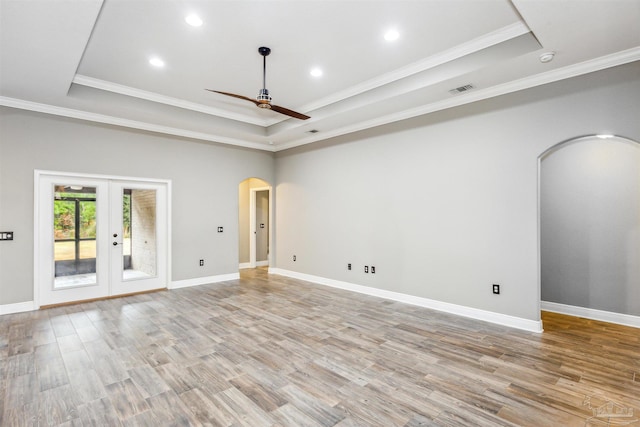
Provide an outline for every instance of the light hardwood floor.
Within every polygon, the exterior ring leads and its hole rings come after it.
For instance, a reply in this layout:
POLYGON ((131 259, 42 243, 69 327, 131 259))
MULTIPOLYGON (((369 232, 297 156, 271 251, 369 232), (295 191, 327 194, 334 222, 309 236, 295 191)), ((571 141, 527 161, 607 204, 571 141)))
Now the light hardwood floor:
POLYGON ((75 426, 163 426, 167 425, 220 426, 506 426, 584 426, 609 425, 598 406, 618 415, 611 420, 640 426, 640 329, 544 313, 544 334, 530 333, 268 274, 263 270, 244 271, 241 280, 4 316, 0 316, 0 426, 56 425, 75 426))

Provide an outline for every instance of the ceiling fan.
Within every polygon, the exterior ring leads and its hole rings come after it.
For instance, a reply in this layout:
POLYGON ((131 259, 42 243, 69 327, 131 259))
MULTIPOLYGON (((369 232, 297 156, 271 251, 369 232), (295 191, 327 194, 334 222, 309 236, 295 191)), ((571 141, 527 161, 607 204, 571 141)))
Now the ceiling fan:
POLYGON ((205 90, 249 101, 261 108, 270 109, 279 113, 302 120, 306 120, 311 117, 280 106, 274 105, 271 102, 272 99, 266 87, 266 57, 271 53, 271 49, 267 47, 261 47, 257 50, 263 57, 263 87, 260 91, 256 99, 253 99, 245 96, 209 89, 205 90))

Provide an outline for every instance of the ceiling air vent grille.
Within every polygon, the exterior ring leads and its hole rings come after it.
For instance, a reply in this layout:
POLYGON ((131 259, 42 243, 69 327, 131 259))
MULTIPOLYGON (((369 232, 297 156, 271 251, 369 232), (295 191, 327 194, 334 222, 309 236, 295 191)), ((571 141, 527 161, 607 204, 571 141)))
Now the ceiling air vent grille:
POLYGON ((449 93, 454 94, 462 93, 470 90, 475 88, 472 84, 468 84, 463 86, 462 86, 449 90, 449 93))

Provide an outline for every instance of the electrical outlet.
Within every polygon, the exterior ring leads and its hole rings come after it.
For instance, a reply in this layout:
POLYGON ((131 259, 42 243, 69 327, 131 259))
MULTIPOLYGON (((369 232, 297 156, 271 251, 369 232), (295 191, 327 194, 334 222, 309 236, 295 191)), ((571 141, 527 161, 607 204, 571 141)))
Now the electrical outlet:
POLYGON ((369 268, 368 266, 364 266, 364 273, 369 273, 369 268))
POLYGON ((494 284, 492 285, 493 289, 493 294, 500 294, 500 285, 498 284, 494 284))
POLYGON ((352 270, 352 264, 350 263, 348 263, 347 268, 348 270, 352 270))
POLYGON ((371 266, 371 274, 375 274, 375 266, 371 266))
POLYGON ((13 237, 14 233, 10 231, 8 232, 0 232, 0 240, 13 240, 13 237))
POLYGON ((293 260, 295 263, 296 259, 296 255, 293 255, 293 260))
POLYGON ((204 259, 200 259, 199 262, 199 266, 204 266, 204 259))

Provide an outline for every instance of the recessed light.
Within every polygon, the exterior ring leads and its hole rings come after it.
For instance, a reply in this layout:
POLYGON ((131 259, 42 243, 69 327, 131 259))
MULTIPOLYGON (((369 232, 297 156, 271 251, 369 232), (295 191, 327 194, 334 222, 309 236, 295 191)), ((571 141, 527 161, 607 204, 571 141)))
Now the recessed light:
POLYGON ((597 135, 598 138, 603 139, 609 139, 614 138, 614 135, 606 134, 601 134, 597 135))
POLYGON ((555 52, 549 52, 541 54, 539 58, 540 62, 545 63, 551 62, 554 58, 555 54, 555 52))
POLYGON ((187 16, 186 15, 185 20, 188 24, 192 26, 197 27, 201 26, 203 23, 202 19, 197 15, 195 14, 191 14, 187 16))
POLYGON ((152 57, 149 61, 149 63, 155 67, 162 68, 160 67, 164 67, 165 63, 163 60, 157 57, 152 57))
POLYGON ((392 30, 388 30, 384 35, 384 39, 387 41, 394 41, 398 39, 400 35, 398 31, 394 29, 390 29, 392 30))
POLYGON ((316 68, 311 69, 310 74, 314 77, 320 77, 324 74, 323 73, 322 69, 316 67, 316 68))

